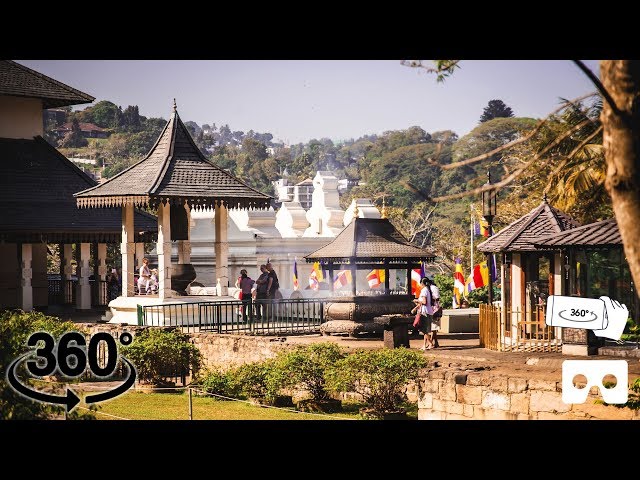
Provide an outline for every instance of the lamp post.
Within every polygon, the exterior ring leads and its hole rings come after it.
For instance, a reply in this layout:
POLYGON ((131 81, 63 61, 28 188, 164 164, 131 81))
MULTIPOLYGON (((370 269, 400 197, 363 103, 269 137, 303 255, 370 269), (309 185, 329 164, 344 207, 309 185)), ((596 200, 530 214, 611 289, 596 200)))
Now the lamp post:
MULTIPOLYGON (((497 197, 497 193, 496 189, 489 189, 482 192, 483 215, 488 224, 489 236, 492 236, 492 223, 495 216, 497 207, 496 203, 497 197)), ((492 266, 491 261, 491 253, 487 251, 486 256, 489 271, 488 280, 488 302, 491 306, 493 302, 493 281, 491 269, 492 266)), ((490 170, 487 174, 488 179, 484 186, 492 185, 491 184, 490 170)))

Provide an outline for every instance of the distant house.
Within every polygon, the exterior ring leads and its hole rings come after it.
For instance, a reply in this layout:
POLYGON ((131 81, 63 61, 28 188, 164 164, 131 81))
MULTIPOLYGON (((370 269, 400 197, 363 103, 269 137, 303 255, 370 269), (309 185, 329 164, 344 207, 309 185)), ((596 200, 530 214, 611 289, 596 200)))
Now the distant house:
POLYGON ((54 121, 56 125, 60 125, 64 123, 66 119, 67 113, 65 110, 59 109, 44 109, 43 113, 45 125, 50 121, 54 121))
MULTIPOLYGON (((110 135, 108 130, 91 123, 80 122, 79 124, 82 136, 86 138, 106 138, 110 135)), ((67 133, 71 131, 72 127, 72 122, 67 122, 60 127, 54 130, 59 138, 64 137, 67 133)))

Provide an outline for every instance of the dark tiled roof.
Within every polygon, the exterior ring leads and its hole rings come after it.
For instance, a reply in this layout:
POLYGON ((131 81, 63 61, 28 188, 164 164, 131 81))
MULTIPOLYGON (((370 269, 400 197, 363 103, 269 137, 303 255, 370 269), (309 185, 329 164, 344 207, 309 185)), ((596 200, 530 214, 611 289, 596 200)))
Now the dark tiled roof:
POLYGON ((546 239, 539 240, 536 244, 542 247, 557 247, 580 246, 607 246, 622 245, 622 241, 616 220, 612 218, 606 220, 586 225, 546 237, 546 239))
MULTIPOLYGON (((121 232, 121 214, 120 210, 88 211, 77 208, 74 192, 96 185, 97 183, 39 136, 32 140, 0 138, 0 203, 2 210, 0 217, 0 238, 9 241, 40 241, 41 237, 49 242, 68 241, 91 241, 120 242, 121 232)), ((145 212, 136 212, 134 219, 136 232, 157 232, 157 219, 145 212)), ((150 234, 143 237, 149 240, 150 234)))
POLYGON ((337 261, 344 261, 354 257, 359 260, 379 261, 384 259, 421 260, 428 260, 432 261, 435 255, 431 249, 421 249, 409 243, 395 228, 388 219, 355 218, 332 242, 305 257, 308 263, 321 259, 337 261))
POLYGON ((484 252, 508 252, 531 251, 536 250, 536 242, 552 234, 559 233, 580 226, 570 216, 550 206, 545 199, 539 206, 526 215, 515 221, 493 236, 478 245, 478 250, 484 252))
POLYGON ((171 118, 148 155, 142 160, 96 187, 77 193, 78 205, 94 207, 117 206, 132 200, 137 204, 155 203, 165 199, 180 204, 186 199, 191 206, 213 206, 214 202, 222 200, 230 207, 247 208, 268 208, 271 197, 254 189, 232 175, 208 161, 196 146, 175 110, 171 118))
MULTIPOLYGON (((105 132, 109 130, 98 126, 92 123, 79 122, 79 127, 81 131, 94 131, 105 132)), ((72 122, 68 122, 54 130, 61 131, 72 131, 72 122)))
POLYGON ((38 98, 43 100, 43 108, 49 108, 93 102, 95 98, 38 72, 12 61, 0 60, 0 95, 38 98))

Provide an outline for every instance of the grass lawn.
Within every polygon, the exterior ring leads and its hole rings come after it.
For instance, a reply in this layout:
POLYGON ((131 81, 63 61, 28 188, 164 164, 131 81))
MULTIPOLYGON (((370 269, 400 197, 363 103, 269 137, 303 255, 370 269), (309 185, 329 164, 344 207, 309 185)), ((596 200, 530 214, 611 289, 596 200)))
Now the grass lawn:
MULTIPOLYGON (((227 401, 217 400, 210 397, 202 397, 193 395, 193 420, 318 420, 359 419, 358 409, 361 405, 344 403, 346 412, 327 415, 317 415, 287 411, 280 409, 262 407, 239 401, 227 401)), ((110 401, 101 403, 95 415, 97 420, 113 420, 113 418, 100 413, 110 414, 128 419, 143 420, 188 420, 188 395, 184 393, 148 393, 130 392, 110 401)), ((86 412, 85 409, 78 412, 86 412)))

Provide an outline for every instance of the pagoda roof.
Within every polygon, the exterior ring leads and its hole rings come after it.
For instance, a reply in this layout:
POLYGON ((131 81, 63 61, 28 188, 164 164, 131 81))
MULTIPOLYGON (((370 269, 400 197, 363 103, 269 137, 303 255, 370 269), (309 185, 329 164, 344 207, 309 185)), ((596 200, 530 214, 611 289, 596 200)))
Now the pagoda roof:
POLYGON ((549 236, 545 239, 540 240, 535 244, 542 247, 598 247, 621 246, 622 241, 615 217, 605 220, 589 224, 549 236))

